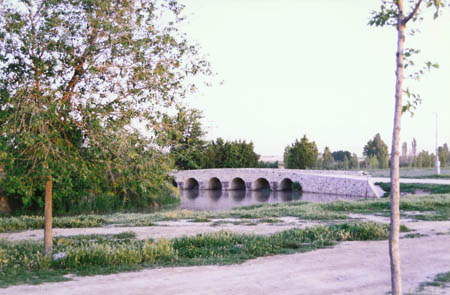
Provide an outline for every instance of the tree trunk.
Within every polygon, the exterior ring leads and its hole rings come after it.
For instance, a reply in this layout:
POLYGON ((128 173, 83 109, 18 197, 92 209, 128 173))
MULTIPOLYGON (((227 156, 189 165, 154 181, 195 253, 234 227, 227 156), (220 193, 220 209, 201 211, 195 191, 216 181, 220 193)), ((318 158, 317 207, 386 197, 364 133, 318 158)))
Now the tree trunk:
POLYGON ((404 78, 403 73, 404 68, 403 61, 403 56, 405 37, 404 33, 405 27, 403 23, 403 0, 398 1, 399 14, 397 28, 398 37, 397 41, 396 64, 396 76, 395 99, 394 124, 392 141, 390 177, 391 186, 390 197, 390 226, 389 249, 391 272, 391 277, 392 295, 398 295, 402 294, 402 287, 400 263, 399 243, 400 221, 400 213, 399 206, 400 196, 399 173, 399 148, 402 111, 403 103, 402 105, 403 82, 404 78))
POLYGON ((52 180, 53 182, 52 176, 48 176, 45 185, 45 191, 44 224, 44 250, 46 254, 47 254, 51 253, 52 249, 52 180))

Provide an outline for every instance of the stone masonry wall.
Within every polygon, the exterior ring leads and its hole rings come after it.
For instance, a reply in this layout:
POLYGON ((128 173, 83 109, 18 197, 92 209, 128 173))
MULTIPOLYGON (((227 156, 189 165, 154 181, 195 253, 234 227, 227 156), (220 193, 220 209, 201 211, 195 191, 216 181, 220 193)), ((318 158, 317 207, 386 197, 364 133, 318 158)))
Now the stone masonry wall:
POLYGON ((187 170, 175 172, 173 174, 180 189, 184 189, 186 181, 191 178, 195 179, 199 184, 199 189, 208 189, 208 182, 214 177, 219 179, 222 186, 222 190, 228 190, 229 186, 233 179, 240 178, 245 181, 246 190, 254 190, 256 180, 262 178, 267 180, 272 190, 277 191, 282 180, 289 179, 293 182, 299 182, 304 192, 345 195, 350 196, 379 197, 370 178, 359 173, 354 173, 348 174, 331 171, 297 170, 293 169, 269 169, 247 168, 240 168, 238 169, 215 169, 187 170))

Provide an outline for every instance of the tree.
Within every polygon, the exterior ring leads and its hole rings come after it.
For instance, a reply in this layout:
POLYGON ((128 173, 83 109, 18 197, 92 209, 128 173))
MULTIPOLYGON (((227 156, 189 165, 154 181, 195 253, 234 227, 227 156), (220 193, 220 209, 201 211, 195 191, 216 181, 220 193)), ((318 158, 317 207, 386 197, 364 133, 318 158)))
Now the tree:
POLYGON ((347 159, 350 159, 351 157, 351 153, 348 151, 344 151, 340 150, 340 151, 333 152, 332 155, 335 161, 338 162, 343 162, 345 157, 347 157, 347 159))
MULTIPOLYGON (((391 166, 390 170, 391 186, 390 198, 391 206, 389 247, 389 251, 391 266, 391 275, 392 295, 402 294, 399 247, 400 212, 399 207, 400 192, 399 183, 399 146, 400 140, 401 118, 404 111, 411 111, 420 101, 420 96, 411 92, 403 87, 404 77, 404 70, 406 66, 415 64, 408 58, 413 54, 417 53, 417 50, 404 48, 405 40, 405 32, 408 23, 420 20, 420 10, 422 2, 427 2, 425 6, 430 7, 434 6, 436 9, 435 17, 439 16, 439 9, 445 5, 444 1, 436 0, 425 1, 419 0, 408 1, 406 5, 409 10, 406 14, 405 4, 403 0, 389 1, 383 0, 379 11, 374 11, 372 19, 369 21, 369 25, 380 26, 392 26, 396 28, 397 34, 396 64, 395 99, 394 119, 391 152, 391 166), (413 100, 403 103, 403 93, 413 100)), ((423 73, 423 69, 418 72, 412 74, 411 77, 417 79, 423 73)), ((437 67, 437 65, 427 61, 426 68, 437 67)))
POLYGON ((364 148, 363 154, 367 157, 376 157, 379 164, 380 165, 376 168, 387 168, 388 166, 388 148, 387 146, 381 138, 380 134, 376 134, 373 139, 368 141, 364 148))
POLYGON ((318 157, 318 150, 315 142, 309 142, 305 134, 300 141, 296 140, 292 145, 285 147, 284 158, 285 167, 289 169, 307 169, 313 167, 318 157))
POLYGON ((322 168, 325 169, 332 169, 334 168, 335 160, 331 153, 329 148, 327 147, 325 147, 322 157, 323 161, 322 164, 322 168))
POLYGON ((190 109, 181 105, 177 105, 177 114, 173 116, 165 114, 162 120, 161 129, 157 134, 162 145, 169 147, 170 154, 174 161, 177 169, 184 170, 201 168, 203 159, 202 155, 205 149, 206 141, 204 140, 205 132, 202 128, 201 120, 202 116, 200 111, 196 109, 190 109))
POLYGON ((450 161, 450 155, 449 148, 446 142, 443 146, 438 148, 438 153, 441 167, 445 167, 450 161))
POLYGON ((350 159, 350 167, 353 169, 359 169, 359 163, 358 156, 354 153, 353 153, 351 158, 350 159))
MULTIPOLYGON (((184 35, 178 32, 177 25, 182 19, 181 15, 182 7, 175 1, 156 3, 150 0, 124 1, 95 0, 13 1, 1 1, 0 8, 0 113, 2 164, 5 168, 5 182, 17 181, 18 185, 13 189, 23 195, 25 203, 38 191, 45 195, 45 252, 49 253, 52 247, 51 239, 52 197, 56 188, 63 189, 62 184, 73 175, 88 179, 99 163, 104 167, 111 167, 110 159, 119 160, 119 156, 109 157, 106 153, 113 151, 107 143, 115 137, 130 129, 132 122, 138 120, 144 122, 150 132, 154 131, 158 116, 194 86, 188 85, 185 78, 200 73, 208 74, 208 64, 198 57, 197 49, 189 44, 184 35), (168 20, 162 24, 161 19, 168 20)), ((145 141, 143 148, 149 150, 156 145, 142 136, 145 141)), ((111 178, 116 179, 116 175, 110 169, 111 178)))
POLYGON ((222 138, 218 138, 216 141, 212 141, 205 147, 203 168, 250 168, 257 167, 259 156, 254 151, 254 146, 252 142, 248 143, 244 140, 229 141, 225 142, 222 138))

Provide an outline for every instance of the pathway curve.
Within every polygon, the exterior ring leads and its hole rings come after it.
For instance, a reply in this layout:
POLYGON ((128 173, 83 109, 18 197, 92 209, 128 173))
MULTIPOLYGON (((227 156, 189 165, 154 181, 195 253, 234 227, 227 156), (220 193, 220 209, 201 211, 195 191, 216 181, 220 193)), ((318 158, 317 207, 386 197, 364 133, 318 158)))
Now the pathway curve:
MULTIPOLYGON (((26 285, 0 289, 0 294, 27 294, 31 295, 38 294, 54 295, 61 294, 69 295, 106 294, 110 295, 171 294, 197 295, 206 294, 334 294, 342 295, 385 294, 390 289, 389 264, 387 241, 375 241, 373 242, 348 242, 342 243, 333 248, 290 255, 280 255, 255 259, 239 265, 182 267, 157 269, 108 275, 102 275, 87 277, 75 277, 73 281, 45 284, 32 286, 26 285)), ((414 291, 421 282, 432 280, 437 273, 450 271, 450 234, 401 240, 400 247, 402 262, 403 282, 405 293, 414 291)))

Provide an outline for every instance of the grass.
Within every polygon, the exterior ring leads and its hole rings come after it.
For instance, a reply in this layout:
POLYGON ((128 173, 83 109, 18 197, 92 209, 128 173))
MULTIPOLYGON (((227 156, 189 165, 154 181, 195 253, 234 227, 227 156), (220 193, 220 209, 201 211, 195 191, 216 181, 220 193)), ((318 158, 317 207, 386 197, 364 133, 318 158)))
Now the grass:
MULTIPOLYGON (((434 172, 434 168, 410 168, 406 167, 408 168, 400 168, 399 173, 400 171, 400 177, 403 178, 433 178, 434 172)), ((373 169, 367 171, 371 176, 378 177, 389 177, 390 175, 390 170, 388 169, 373 169)), ((441 168, 441 175, 450 175, 450 167, 444 167, 446 168, 441 168)))
POLYGON ((221 264, 240 263, 258 257, 279 254, 285 254, 309 251, 316 249, 332 246, 341 241, 382 240, 388 238, 388 225, 368 222, 362 223, 349 223, 327 226, 319 226, 306 229, 291 229, 268 236, 231 233, 223 231, 209 234, 200 234, 196 236, 179 238, 171 240, 161 239, 156 241, 150 240, 136 240, 133 233, 128 233, 117 235, 96 235, 65 237, 54 237, 54 252, 60 259, 55 259, 42 253, 42 243, 29 241, 21 242, 14 242, 0 241, 0 287, 26 283, 33 284, 50 281, 58 281, 65 280, 64 274, 88 275, 112 273, 128 270, 166 266, 221 264))
MULTIPOLYGON (((120 213, 109 215, 95 215, 68 217, 54 217, 54 228, 95 227, 108 225, 123 226, 153 226, 159 221, 187 219, 193 222, 209 222, 215 219, 242 219, 237 221, 222 221, 226 223, 251 224, 276 222, 277 218, 290 216, 304 220, 327 221, 343 220, 348 219, 348 214, 353 213, 389 215, 390 204, 388 199, 373 199, 361 201, 338 201, 330 203, 313 203, 298 201, 283 203, 258 205, 236 208, 228 211, 218 212, 178 210, 154 213, 120 213)), ((400 207, 403 215, 418 220, 450 220, 450 194, 432 195, 424 197, 416 196, 406 196, 401 198, 400 207), (425 214, 408 215, 409 211, 419 211, 425 214)), ((23 216, 21 217, 8 217, 0 218, 0 232, 8 232, 32 229, 43 229, 43 217, 37 216, 23 216)), ((211 225, 218 225, 216 220, 211 225)))
MULTIPOLYGON (((408 183, 400 183, 400 192, 406 193, 415 194, 416 190, 422 190, 428 192, 432 194, 446 194, 450 193, 450 185, 434 184, 430 184, 408 183)), ((385 183, 377 182, 376 185, 379 185, 385 192, 389 192, 390 190, 390 183, 385 183)))
MULTIPOLYGON (((445 272, 447 273, 441 273, 435 276, 435 277, 432 281, 421 283, 420 285, 414 293, 407 295, 417 294, 415 295, 424 294, 432 294, 428 292, 427 291, 427 287, 431 287, 447 289, 450 288, 450 272, 445 272)), ((431 293, 434 294, 436 293, 431 293)))

